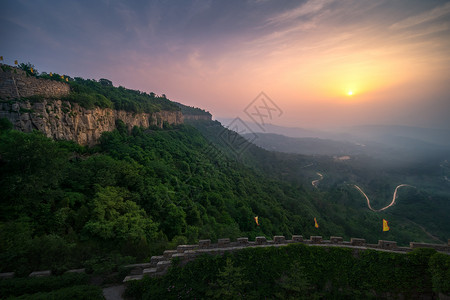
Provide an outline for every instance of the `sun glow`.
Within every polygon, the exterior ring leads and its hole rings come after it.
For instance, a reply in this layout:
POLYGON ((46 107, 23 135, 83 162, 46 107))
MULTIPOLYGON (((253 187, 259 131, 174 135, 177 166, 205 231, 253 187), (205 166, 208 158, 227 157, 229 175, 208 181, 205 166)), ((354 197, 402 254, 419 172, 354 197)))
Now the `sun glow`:
POLYGON ((348 96, 352 96, 353 95, 353 91, 351 90, 350 89, 347 93, 348 96))

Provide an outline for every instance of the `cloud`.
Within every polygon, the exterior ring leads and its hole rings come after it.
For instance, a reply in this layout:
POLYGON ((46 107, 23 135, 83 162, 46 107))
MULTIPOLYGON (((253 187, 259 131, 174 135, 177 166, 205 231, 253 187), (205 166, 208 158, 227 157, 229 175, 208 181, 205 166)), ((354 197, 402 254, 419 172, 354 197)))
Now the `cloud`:
POLYGON ((418 15, 409 17, 405 19, 390 26, 391 29, 395 30, 409 28, 421 24, 435 20, 448 14, 450 14, 450 1, 444 5, 435 8, 429 11, 422 13, 418 15))
POLYGON ((268 25, 278 24, 289 23, 296 20, 301 17, 311 16, 320 12, 324 7, 333 2, 333 0, 310 0, 295 9, 282 13, 268 19, 268 25))

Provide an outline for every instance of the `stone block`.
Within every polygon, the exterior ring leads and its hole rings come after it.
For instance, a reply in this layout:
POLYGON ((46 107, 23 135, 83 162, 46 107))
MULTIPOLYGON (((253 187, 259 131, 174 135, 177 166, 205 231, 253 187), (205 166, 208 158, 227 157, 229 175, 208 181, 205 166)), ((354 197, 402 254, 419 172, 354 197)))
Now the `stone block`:
POLYGON ((220 247, 220 248, 229 246, 230 242, 230 239, 228 238, 221 238, 223 239, 218 239, 218 247, 220 247))
POLYGON ((43 271, 37 271, 33 272, 28 276, 31 277, 44 277, 51 276, 51 270, 47 270, 43 271))
POLYGON ((15 273, 13 272, 8 272, 4 273, 0 273, 0 279, 9 279, 14 277, 15 275, 15 273))
POLYGON ((164 258, 166 258, 167 259, 173 257, 171 256, 175 254, 178 253, 177 250, 165 250, 163 253, 164 258))
POLYGON ((343 242, 343 238, 341 237, 336 237, 332 236, 330 237, 330 241, 332 244, 336 244, 341 243, 343 242))
POLYGON ((199 254, 198 253, 196 250, 188 250, 183 253, 184 254, 186 258, 190 259, 195 257, 199 254))
POLYGON ((450 250, 450 246, 443 244, 430 244, 426 243, 410 242, 410 247, 411 249, 422 248, 432 248, 438 251, 449 252, 450 250))
POLYGON ((142 269, 151 267, 151 262, 146 262, 148 263, 143 263, 133 264, 125 265, 124 268, 142 268, 142 269))
POLYGON ((171 264, 171 261, 161 261, 157 263, 156 267, 156 271, 159 272, 165 271, 171 264))
POLYGON ((125 277, 123 281, 123 283, 134 280, 139 280, 143 279, 143 276, 145 276, 141 274, 139 275, 130 275, 125 277))
POLYGON ((301 235, 293 235, 292 237, 292 241, 295 242, 303 242, 303 236, 301 235))
POLYGON ((237 238, 237 241, 240 246, 247 245, 248 243, 248 237, 240 237, 242 238, 237 238))
POLYGON ((199 240, 199 248, 202 249, 209 248, 211 243, 211 240, 209 239, 205 239, 207 240, 199 240))
POLYGON ((311 244, 321 244, 323 239, 322 240, 322 236, 311 236, 310 239, 311 244))
POLYGON ((258 245, 263 245, 267 243, 267 240, 265 236, 259 236, 255 238, 255 243, 258 245))
POLYGON ((65 273, 85 273, 85 268, 80 268, 82 269, 74 269, 66 271, 65 273))
POLYGON ((171 258, 173 259, 174 258, 180 258, 182 261, 185 257, 185 254, 183 253, 175 253, 177 254, 173 254, 171 258))
POLYGON ((364 246, 366 245, 366 241, 365 239, 357 238, 351 238, 351 245, 354 246, 364 246))
POLYGON ((178 253, 183 253, 188 250, 195 250, 193 249, 198 248, 198 245, 178 245, 177 250, 178 253))
POLYGON ((274 243, 277 244, 282 244, 286 243, 285 237, 283 236, 274 236, 273 239, 274 243))
POLYGON ((385 249, 394 250, 392 249, 397 249, 397 242, 393 241, 379 240, 378 243, 378 248, 385 249))
POLYGON ((151 259, 151 266, 156 266, 158 262, 165 260, 164 256, 152 256, 151 259))
POLYGON ((145 275, 149 275, 153 274, 157 272, 157 268, 147 268, 143 270, 142 274, 145 275))

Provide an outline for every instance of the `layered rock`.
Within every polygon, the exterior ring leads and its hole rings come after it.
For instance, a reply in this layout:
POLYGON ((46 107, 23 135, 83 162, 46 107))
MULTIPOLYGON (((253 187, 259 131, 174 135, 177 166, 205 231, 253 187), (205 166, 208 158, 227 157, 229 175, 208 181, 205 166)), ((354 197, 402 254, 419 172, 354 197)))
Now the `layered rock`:
POLYGON ((44 100, 41 102, 34 103, 13 101, 0 103, 0 118, 5 117, 13 123, 14 129, 26 132, 29 132, 36 129, 42 132, 48 137, 60 140, 71 140, 83 145, 95 145, 98 141, 102 133, 106 131, 113 131, 116 127, 116 121, 121 120, 126 124, 129 130, 136 126, 145 128, 154 125, 162 128, 165 121, 172 125, 182 124, 184 120, 182 113, 179 111, 161 111, 153 113, 138 113, 102 108, 85 109, 77 104, 59 100, 44 100))

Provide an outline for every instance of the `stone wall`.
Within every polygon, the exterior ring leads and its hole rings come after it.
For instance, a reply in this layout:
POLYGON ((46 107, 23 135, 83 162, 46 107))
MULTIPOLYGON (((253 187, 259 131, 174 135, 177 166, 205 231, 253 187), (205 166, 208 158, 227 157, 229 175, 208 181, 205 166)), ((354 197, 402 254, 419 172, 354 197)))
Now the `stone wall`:
POLYGON ((154 113, 136 113, 103 108, 85 109, 77 104, 59 100, 43 100, 42 102, 32 103, 28 101, 22 102, 16 101, 0 102, 0 118, 4 117, 13 123, 14 129, 26 132, 30 132, 35 129, 41 131, 48 137, 60 140, 71 140, 83 145, 96 145, 103 131, 113 131, 116 127, 116 121, 121 120, 126 124, 129 130, 136 126, 145 128, 154 125, 162 128, 164 122, 174 125, 181 124, 185 121, 180 111, 161 111, 154 113))
MULTIPOLYGON (((349 241, 344 241, 342 237, 337 237, 331 236, 329 240, 325 240, 320 236, 311 236, 309 240, 300 235, 293 235, 291 239, 287 240, 284 236, 274 236, 272 240, 268 240, 265 236, 256 237, 254 241, 249 241, 247 237, 237 238, 235 242, 227 238, 218 239, 217 243, 212 243, 209 239, 203 240, 199 240, 198 244, 192 245, 178 245, 176 250, 168 250, 164 251, 163 255, 150 257, 150 262, 128 265, 123 267, 131 270, 129 276, 125 277, 124 282, 142 279, 144 275, 153 276, 160 276, 165 274, 172 263, 172 259, 176 258, 181 260, 181 265, 184 265, 190 261, 203 254, 216 255, 222 255, 228 252, 238 251, 250 247, 281 247, 293 243, 301 243, 312 246, 339 247, 353 248, 357 251, 362 251, 369 249, 380 251, 400 253, 406 253, 417 248, 432 248, 436 250, 450 255, 450 238, 447 244, 435 244, 411 242, 409 247, 398 247, 395 241, 378 240, 378 244, 367 244, 365 239, 357 238, 353 238, 349 241)), ((31 277, 52 275, 50 270, 32 272, 29 276, 31 277)), ((12 272, 7 273, 0 273, 0 278, 12 278, 16 275, 12 272)), ((66 272, 85 272, 85 269, 74 269, 66 272)))
POLYGON ((163 255, 151 257, 150 262, 141 264, 137 264, 126 266, 132 270, 131 274, 124 279, 124 282, 132 280, 137 280, 142 279, 144 275, 155 276, 160 276, 165 274, 171 264, 171 258, 177 258, 181 260, 181 266, 193 260, 198 256, 205 254, 216 255, 222 255, 227 252, 234 252, 249 247, 278 247, 293 243, 301 243, 313 246, 338 247, 345 247, 357 249, 361 251, 368 249, 399 253, 406 253, 416 248, 432 248, 438 251, 450 254, 450 239, 447 244, 440 244, 410 243, 410 247, 398 247, 395 241, 378 240, 378 244, 367 244, 365 239, 357 238, 353 238, 349 241, 344 241, 342 237, 336 237, 332 236, 329 240, 325 240, 320 236, 311 236, 309 240, 305 239, 300 235, 294 235, 289 241, 283 236, 274 236, 272 240, 267 240, 265 236, 256 237, 255 241, 249 241, 247 237, 238 238, 233 242, 228 238, 219 239, 216 244, 211 243, 211 240, 200 240, 198 244, 192 245, 179 245, 176 250, 168 250, 164 251, 163 255))
POLYGON ((25 71, 17 68, 8 66, 11 70, 4 70, 1 68, 2 64, 0 64, 0 99, 19 99, 23 97, 29 97, 35 95, 41 95, 47 97, 54 98, 68 95, 70 91, 70 87, 67 83, 28 76, 25 71))

